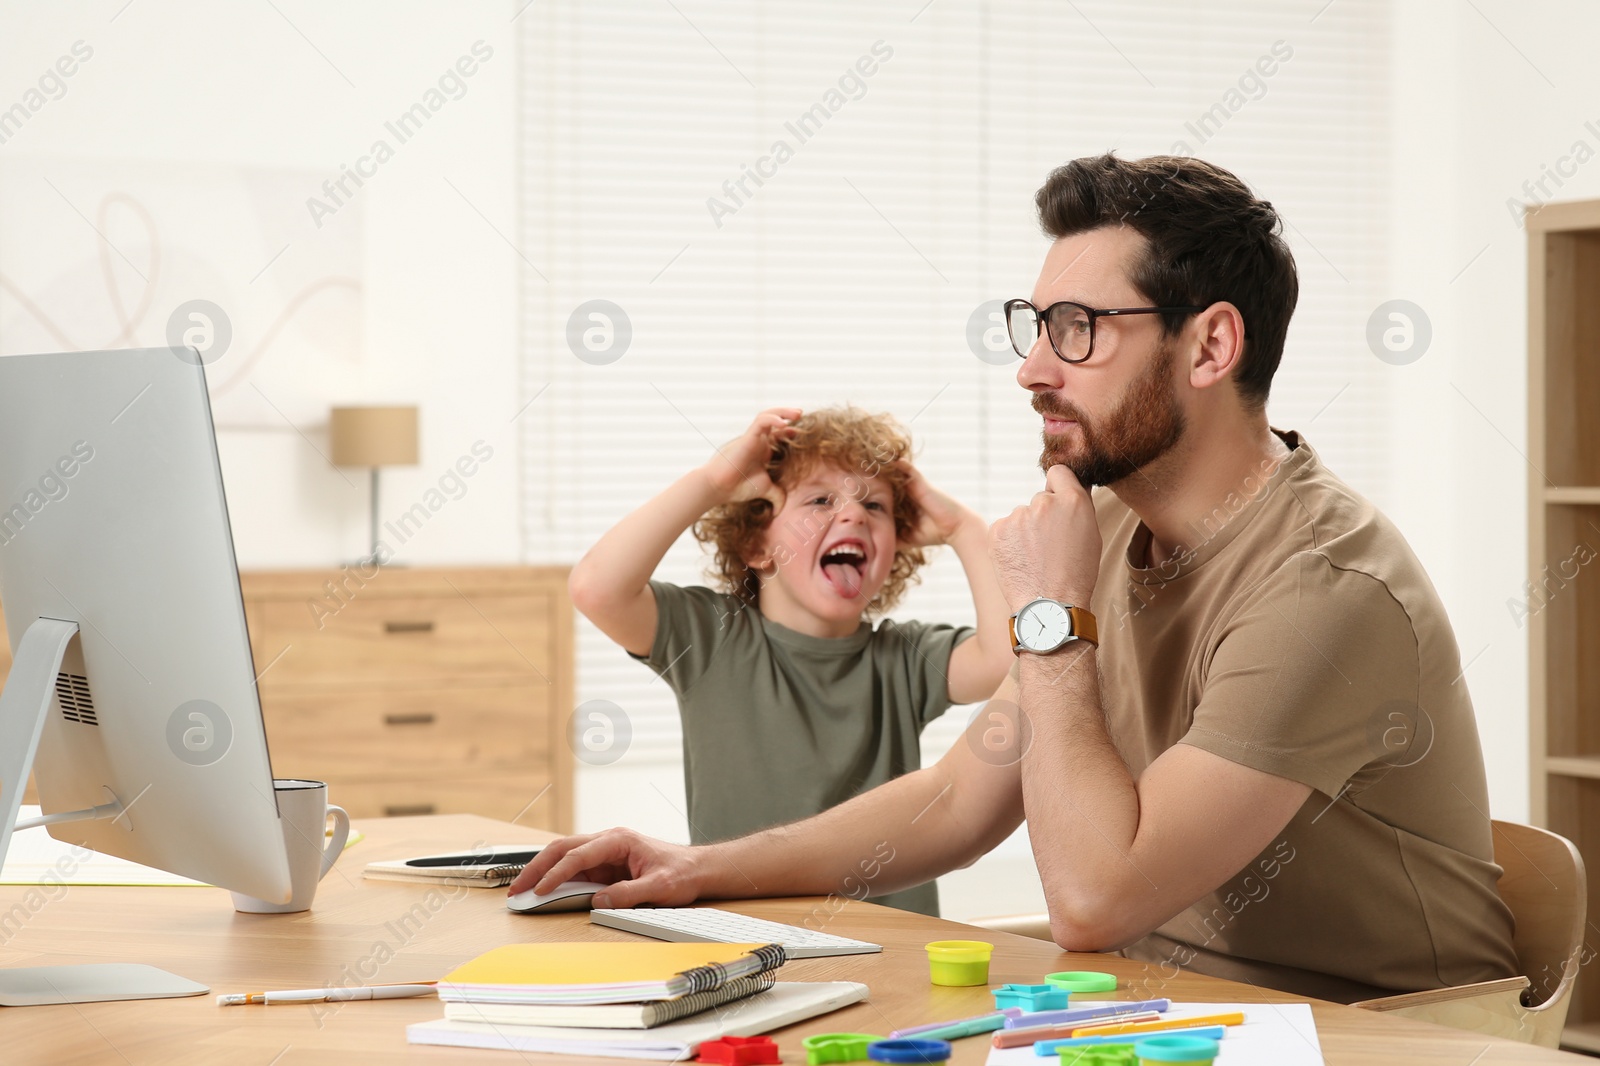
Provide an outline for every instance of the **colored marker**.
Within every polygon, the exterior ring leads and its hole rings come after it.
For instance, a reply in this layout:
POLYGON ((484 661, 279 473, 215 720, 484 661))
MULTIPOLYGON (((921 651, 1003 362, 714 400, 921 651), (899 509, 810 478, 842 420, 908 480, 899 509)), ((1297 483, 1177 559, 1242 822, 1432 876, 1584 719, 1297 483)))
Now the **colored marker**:
MULTIPOLYGON (((997 1048, 1019 1047, 1047 1040, 1071 1037, 1085 1027, 1083 1021, 1064 1024, 1008 1029, 996 1033, 992 1040, 993 1046, 997 1048)), ((1105 1021, 1132 1022, 1156 1021, 1161 1019, 1160 1013, 1152 1010, 1111 1016, 1105 1021)))
POLYGON ((1177 1028, 1204 1025, 1221 1025, 1226 1026, 1244 1024, 1244 1013, 1234 1012, 1182 1019, 1167 1019, 1151 1022, 1103 1024, 1079 1027, 1074 1031, 1074 1036, 1159 1032, 1177 1028))
MULTIPOLYGON (((1114 1045, 1133 1045, 1144 1037, 1140 1034, 1088 1036, 1038 1042, 1034 1046, 1035 1054, 1041 1056, 1055 1055, 1060 1048, 1114 1045)), ((1201 1037, 1220 1040, 1224 1038, 1226 1028, 1220 1025, 1190 1029, 1170 1030, 1167 1035, 1180 1035, 1201 1037)))
MULTIPOLYGON (((897 1040, 903 1037, 918 1036, 941 1029, 953 1029, 980 1021, 995 1021, 989 1026, 969 1032, 963 1032, 962 1036, 973 1036, 979 1032, 993 1032, 1007 1023, 1013 1018, 1022 1018, 1022 1007, 1006 1007, 1005 1010, 993 1010, 966 1018, 955 1018, 949 1021, 932 1021, 924 1026, 911 1026, 891 1032, 890 1039, 897 1040)), ((950 1037, 927 1037, 932 1040, 946 1040, 950 1037)))
POLYGON ((1000 1027, 995 1019, 976 1019, 922 1032, 916 1035, 915 1039, 950 1040, 973 1036, 994 1031, 1000 1027))
POLYGON ((1007 1022, 1005 1028, 1018 1029, 1057 1025, 1113 1017, 1132 1012, 1166 1012, 1172 1004, 1168 998, 1155 1000, 1033 1012, 1007 1022))

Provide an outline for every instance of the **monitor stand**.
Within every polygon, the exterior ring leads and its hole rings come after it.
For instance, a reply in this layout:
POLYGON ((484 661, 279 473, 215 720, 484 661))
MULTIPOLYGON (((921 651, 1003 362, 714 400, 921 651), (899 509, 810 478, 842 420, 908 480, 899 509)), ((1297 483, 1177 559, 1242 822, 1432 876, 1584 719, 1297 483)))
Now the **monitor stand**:
MULTIPOLYGON (((19 813, 21 800, 46 718, 53 705, 55 679, 71 642, 78 636, 79 623, 41 617, 28 626, 17 646, 15 657, 0 698, 0 865, 4 860, 19 813)), ((194 996, 210 992, 208 987, 145 964, 116 963, 33 967, 0 967, 0 1007, 194 996)), ((47 820, 62 821, 77 817, 120 817, 120 802, 105 807, 53 816, 47 820)))

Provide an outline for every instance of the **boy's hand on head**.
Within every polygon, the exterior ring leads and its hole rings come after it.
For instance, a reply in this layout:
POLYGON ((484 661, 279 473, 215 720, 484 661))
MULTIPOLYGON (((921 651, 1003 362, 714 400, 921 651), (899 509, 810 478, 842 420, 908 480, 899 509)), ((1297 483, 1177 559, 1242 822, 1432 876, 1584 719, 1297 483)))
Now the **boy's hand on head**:
POLYGON ((950 543, 963 526, 973 522, 983 525, 976 513, 943 492, 933 487, 915 466, 902 459, 897 465, 909 475, 908 491, 920 510, 920 521, 903 543, 911 547, 926 547, 950 543))
POLYGON ((743 435, 719 449, 704 467, 707 477, 726 503, 736 503, 760 497, 772 500, 775 509, 782 506, 783 491, 773 483, 766 470, 776 447, 795 432, 792 425, 803 414, 799 408, 778 407, 759 413, 743 435))

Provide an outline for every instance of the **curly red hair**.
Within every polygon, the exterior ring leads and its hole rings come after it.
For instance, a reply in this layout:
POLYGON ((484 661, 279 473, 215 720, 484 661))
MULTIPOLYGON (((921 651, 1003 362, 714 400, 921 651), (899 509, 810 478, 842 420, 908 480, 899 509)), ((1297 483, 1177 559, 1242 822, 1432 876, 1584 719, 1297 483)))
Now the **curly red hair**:
MULTIPOLYGON (((868 616, 886 613, 898 603, 926 560, 923 550, 904 545, 921 519, 921 510, 910 493, 911 474, 900 462, 912 458, 911 435, 889 414, 869 414, 851 405, 808 412, 793 424, 796 432, 776 448, 766 470, 774 484, 787 491, 820 465, 879 480, 891 490, 897 545, 895 558, 885 584, 864 609, 868 616)), ((750 605, 759 608, 761 578, 746 560, 760 551, 761 541, 776 515, 771 501, 760 498, 714 507, 692 527, 696 540, 713 548, 714 558, 709 573, 715 582, 750 605)))

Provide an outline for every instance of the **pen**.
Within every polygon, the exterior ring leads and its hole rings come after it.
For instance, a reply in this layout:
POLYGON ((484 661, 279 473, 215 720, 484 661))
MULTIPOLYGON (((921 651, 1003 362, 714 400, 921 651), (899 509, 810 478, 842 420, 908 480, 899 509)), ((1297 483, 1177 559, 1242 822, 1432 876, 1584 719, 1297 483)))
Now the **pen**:
MULTIPOLYGON (((1070 1047, 1093 1047, 1109 1045, 1131 1045, 1143 1038, 1140 1034, 1087 1036, 1038 1042, 1034 1046, 1035 1054, 1041 1056, 1055 1055, 1059 1049, 1070 1047)), ((1200 1037, 1222 1040, 1225 1034, 1225 1027, 1220 1025, 1189 1029, 1169 1030, 1168 1034, 1200 1037)))
POLYGON ((1072 1022, 1081 1022, 1104 1018, 1110 1018, 1133 1012, 1164 1012, 1170 1008, 1171 1002, 1168 998, 1154 1000, 1034 1012, 1007 1022, 1004 1028, 1017 1029, 1059 1025, 1072 1022))
MULTIPOLYGON (((1003 1030, 996 1033, 992 1039, 993 1047, 1006 1048, 1018 1047, 1039 1042, 1071 1037, 1087 1028, 1085 1020, 1074 1022, 1003 1030)), ((1158 1011, 1148 1010, 1106 1016, 1100 1020, 1106 1022, 1142 1022, 1159 1020, 1161 1016, 1158 1011)))
POLYGON ((1244 1024, 1243 1012, 1234 1012, 1182 1019, 1168 1019, 1150 1022, 1102 1024, 1078 1027, 1072 1035, 1112 1035, 1116 1034, 1156 1032, 1177 1028, 1204 1025, 1221 1025, 1226 1026, 1244 1024))
POLYGON ((218 1006, 256 1004, 278 1004, 352 1001, 430 996, 436 994, 435 982, 408 983, 342 988, 338 987, 317 989, 289 990, 218 995, 217 1000, 218 1006))
POLYGON ((957 1037, 974 1035, 999 1029, 1008 1024, 1010 1020, 1022 1017, 1024 1013, 1023 1009, 1013 1007, 985 1013, 967 1018, 926 1024, 892 1031, 889 1037, 896 1039, 912 1036, 929 1039, 948 1039, 952 1037, 943 1034, 948 1030, 957 1037), (981 1028, 968 1028, 981 1023, 981 1028))

